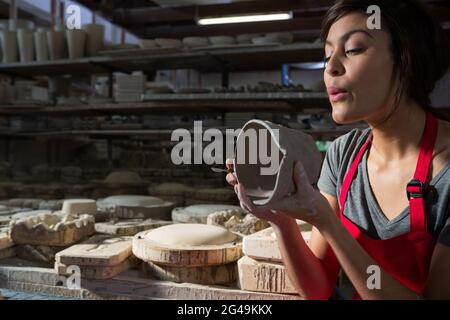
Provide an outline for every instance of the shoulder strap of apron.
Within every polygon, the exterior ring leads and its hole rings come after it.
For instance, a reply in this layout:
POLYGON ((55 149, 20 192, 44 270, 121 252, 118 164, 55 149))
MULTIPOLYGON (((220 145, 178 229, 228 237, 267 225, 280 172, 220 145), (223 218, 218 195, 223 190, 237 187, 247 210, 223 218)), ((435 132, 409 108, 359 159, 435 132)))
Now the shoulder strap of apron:
POLYGON ((420 151, 415 171, 414 178, 407 184, 407 196, 409 201, 410 213, 410 227, 411 231, 427 231, 427 216, 425 213, 425 207, 424 198, 427 187, 431 162, 434 148, 437 136, 438 126, 438 121, 431 113, 427 113, 425 127, 421 142, 420 151))
POLYGON ((344 207, 347 197, 347 195, 355 175, 358 169, 358 166, 364 154, 372 140, 372 132, 370 132, 369 136, 357 154, 351 165, 349 170, 345 176, 340 194, 340 200, 339 198, 340 206, 340 213, 341 219, 343 213, 344 207))
MULTIPOLYGON (((425 191, 425 184, 427 181, 435 143, 437 137, 438 123, 437 119, 427 112, 426 117, 426 122, 424 132, 422 138, 420 151, 415 173, 414 178, 407 186, 407 194, 409 202, 410 212, 410 225, 411 231, 427 231, 427 225, 423 195, 425 191)), ((346 175, 343 182, 339 200, 340 206, 340 217, 342 218, 344 207, 350 187, 362 158, 372 140, 373 136, 371 132, 369 136, 357 154, 346 175)))

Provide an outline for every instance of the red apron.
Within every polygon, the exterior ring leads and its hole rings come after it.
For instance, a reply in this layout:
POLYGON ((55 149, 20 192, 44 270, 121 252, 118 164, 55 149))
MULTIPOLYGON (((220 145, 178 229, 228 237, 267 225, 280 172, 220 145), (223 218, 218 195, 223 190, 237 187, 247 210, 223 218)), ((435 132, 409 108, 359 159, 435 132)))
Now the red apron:
MULTIPOLYGON (((407 185, 407 194, 409 202, 410 216, 410 229, 409 233, 385 240, 372 239, 364 235, 357 226, 344 216, 343 212, 348 192, 357 171, 359 163, 372 140, 372 133, 368 138, 358 153, 345 177, 340 194, 340 219, 346 228, 364 249, 376 262, 382 269, 405 286, 421 295, 428 277, 430 261, 435 244, 434 240, 427 229, 427 217, 424 204, 424 194, 426 190, 430 165, 437 135, 438 121, 431 114, 427 113, 425 127, 421 143, 419 156, 414 177, 407 185)), ((360 298, 357 294, 353 298, 360 298)))

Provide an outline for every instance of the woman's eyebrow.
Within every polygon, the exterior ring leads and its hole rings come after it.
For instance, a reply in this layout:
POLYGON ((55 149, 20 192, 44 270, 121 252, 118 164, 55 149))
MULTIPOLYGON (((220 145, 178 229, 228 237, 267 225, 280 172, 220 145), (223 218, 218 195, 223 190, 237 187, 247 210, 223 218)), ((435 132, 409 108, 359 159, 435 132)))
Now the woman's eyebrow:
MULTIPOLYGON (((341 42, 346 42, 353 34, 358 33, 362 33, 368 36, 373 39, 375 38, 370 34, 370 33, 363 29, 356 29, 347 32, 340 37, 339 40, 341 42)), ((325 43, 331 45, 332 45, 330 41, 326 40, 325 43)))

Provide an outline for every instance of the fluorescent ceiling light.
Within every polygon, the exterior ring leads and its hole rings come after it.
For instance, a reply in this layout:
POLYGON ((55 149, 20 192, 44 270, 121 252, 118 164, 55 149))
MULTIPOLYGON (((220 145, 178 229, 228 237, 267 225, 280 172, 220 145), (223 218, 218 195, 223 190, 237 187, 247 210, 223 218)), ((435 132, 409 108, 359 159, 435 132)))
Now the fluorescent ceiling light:
POLYGON ((302 63, 288 64, 292 67, 297 68, 295 69, 310 70, 320 70, 325 68, 325 66, 324 62, 310 62, 308 63, 302 63))
POLYGON ((198 20, 198 24, 203 25, 223 24, 238 23, 257 22, 266 21, 270 21, 287 20, 292 18, 292 13, 274 13, 272 14, 251 15, 233 16, 224 17, 208 18, 203 18, 198 20))

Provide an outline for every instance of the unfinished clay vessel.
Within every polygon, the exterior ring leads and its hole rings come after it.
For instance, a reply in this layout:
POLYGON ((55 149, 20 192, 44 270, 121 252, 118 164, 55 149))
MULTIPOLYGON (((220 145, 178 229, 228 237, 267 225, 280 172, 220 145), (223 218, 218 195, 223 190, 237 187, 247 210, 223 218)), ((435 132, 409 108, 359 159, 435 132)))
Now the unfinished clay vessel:
POLYGON ((177 207, 172 210, 172 220, 177 223, 197 223, 206 224, 208 216, 209 215, 216 212, 221 211, 227 210, 244 213, 240 207, 222 204, 199 204, 185 207, 177 207))
POLYGON ((47 39, 47 29, 43 28, 39 28, 34 33, 34 44, 36 55, 36 61, 45 61, 49 60, 49 51, 47 39))
POLYGON ((179 183, 163 183, 157 186, 149 186, 148 191, 150 195, 155 196, 167 201, 174 202, 176 206, 184 206, 185 204, 186 193, 192 189, 187 185, 179 183))
POLYGON ((140 218, 144 219, 171 220, 171 212, 174 206, 174 202, 168 202, 156 197, 133 195, 118 195, 116 196, 111 196, 97 201, 97 206, 100 210, 113 213, 117 218, 122 218, 133 219, 140 218))
POLYGON ((78 59, 84 57, 86 38, 86 32, 83 30, 74 29, 70 30, 66 30, 66 35, 69 57, 69 59, 78 59))
POLYGON ((48 31, 47 32, 47 39, 49 51, 49 54, 50 60, 56 60, 65 58, 66 53, 65 32, 61 30, 50 30, 48 31))
POLYGON ((90 215, 83 215, 76 217, 71 215, 53 214, 42 214, 40 215, 11 221, 10 226, 10 236, 14 243, 19 244, 41 245, 50 246, 68 246, 89 236, 95 233, 95 219, 90 215))
POLYGON ((82 26, 82 28, 86 33, 87 35, 85 47, 85 51, 87 56, 96 56, 99 51, 103 49, 104 45, 104 26, 96 24, 87 24, 82 26))
POLYGON ((34 60, 34 50, 33 31, 28 29, 19 29, 17 32, 17 39, 19 51, 20 61, 23 62, 29 62, 34 60))
POLYGON ((245 124, 238 136, 236 143, 235 162, 235 173, 238 181, 243 184, 250 199, 256 205, 268 205, 295 191, 295 185, 293 179, 293 169, 296 161, 301 161, 305 169, 310 184, 316 183, 320 172, 322 157, 312 137, 300 131, 287 128, 267 121, 257 120, 251 120, 245 124))
POLYGON ((95 216, 97 209, 96 201, 91 199, 71 199, 69 200, 65 200, 63 204, 62 211, 63 214, 68 214, 79 215, 84 214, 93 215, 95 216))
POLYGON ((16 62, 18 59, 17 40, 15 31, 1 30, 0 31, 0 39, 3 57, 2 62, 5 63, 9 63, 16 62))

